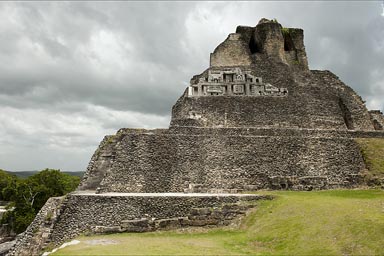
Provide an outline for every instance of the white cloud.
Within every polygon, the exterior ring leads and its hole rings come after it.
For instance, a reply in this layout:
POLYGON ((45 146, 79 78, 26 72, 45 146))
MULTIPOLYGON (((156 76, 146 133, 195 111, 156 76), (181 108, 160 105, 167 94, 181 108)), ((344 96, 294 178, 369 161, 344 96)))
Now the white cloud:
POLYGON ((84 55, 95 70, 95 73, 110 79, 117 76, 120 77, 127 70, 132 69, 134 65, 132 62, 132 58, 134 54, 134 46, 122 35, 113 31, 104 30, 94 31, 94 32, 91 36, 89 44, 83 46, 82 51, 84 55))
POLYGON ((384 17, 384 0, 381 5, 382 5, 382 11, 381 16, 384 17))
MULTIPOLYGON (((33 156, 36 152, 41 152, 35 164, 40 165, 40 160, 47 164, 43 168, 51 166, 57 166, 58 161, 62 155, 79 154, 84 155, 89 159, 92 152, 96 149, 97 145, 106 134, 115 134, 117 127, 145 128, 149 129, 156 128, 167 128, 169 121, 169 116, 159 116, 151 114, 145 114, 129 111, 118 111, 109 109, 101 106, 87 105, 81 112, 57 113, 53 112, 48 109, 24 109, 22 110, 9 107, 2 107, 0 114, 0 134, 2 139, 0 141, 0 162, 5 169, 9 168, 13 170, 30 170, 38 167, 29 167, 34 160, 25 155, 30 151, 33 156), (23 161, 17 161, 19 154, 23 161)), ((63 163, 60 169, 71 171, 83 170, 87 162, 84 158, 83 161, 75 163, 63 163), (78 168, 82 165, 82 169, 78 168)))

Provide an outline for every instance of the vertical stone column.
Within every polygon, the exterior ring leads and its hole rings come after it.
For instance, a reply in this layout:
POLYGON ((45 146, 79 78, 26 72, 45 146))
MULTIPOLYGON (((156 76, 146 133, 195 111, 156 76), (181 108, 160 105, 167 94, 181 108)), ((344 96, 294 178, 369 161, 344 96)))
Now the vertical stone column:
POLYGON ((282 32, 282 27, 279 23, 265 19, 262 19, 258 24, 255 29, 252 43, 257 46, 257 49, 261 52, 274 59, 282 62, 287 64, 284 49, 284 38, 282 32))
POLYGON ((202 96, 203 95, 202 90, 202 86, 200 83, 198 86, 198 92, 197 96, 202 96))
POLYGON ((232 90, 232 86, 233 85, 229 84, 227 86, 227 94, 229 95, 233 95, 232 90))
POLYGON ((245 95, 249 96, 251 94, 250 91, 250 86, 247 82, 245 85, 245 95))

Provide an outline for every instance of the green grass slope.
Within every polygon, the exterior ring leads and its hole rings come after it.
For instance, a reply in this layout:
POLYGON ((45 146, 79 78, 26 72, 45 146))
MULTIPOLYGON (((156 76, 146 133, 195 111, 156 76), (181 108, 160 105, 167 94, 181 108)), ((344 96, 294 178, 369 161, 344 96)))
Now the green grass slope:
POLYGON ((250 212, 237 229, 221 228, 199 231, 173 231, 136 234, 131 233, 84 237, 77 238, 82 242, 80 244, 67 247, 58 251, 54 255, 384 255, 384 190, 335 190, 334 191, 306 192, 269 192, 277 196, 275 200, 258 202, 258 207, 250 212))
POLYGON ((369 169, 369 174, 372 176, 377 177, 384 178, 384 139, 380 138, 360 138, 356 140, 361 148, 361 152, 368 169, 369 169))

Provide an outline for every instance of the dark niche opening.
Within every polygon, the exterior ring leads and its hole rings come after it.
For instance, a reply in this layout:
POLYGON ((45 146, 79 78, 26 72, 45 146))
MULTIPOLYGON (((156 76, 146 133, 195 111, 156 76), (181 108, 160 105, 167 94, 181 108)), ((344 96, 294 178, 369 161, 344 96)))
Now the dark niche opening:
POLYGON ((286 33, 283 33, 284 41, 284 50, 287 51, 294 51, 295 49, 293 41, 290 34, 288 32, 284 32, 286 33))
POLYGON ((373 120, 374 129, 377 130, 383 130, 383 126, 376 120, 373 120))
POLYGON ((261 52, 261 50, 259 46, 258 46, 256 42, 255 37, 253 34, 250 39, 249 46, 249 48, 252 54, 261 52))
POLYGON ((352 117, 350 111, 346 105, 345 104, 342 98, 339 98, 339 105, 343 116, 344 122, 347 128, 347 129, 352 130, 354 129, 354 126, 352 117))

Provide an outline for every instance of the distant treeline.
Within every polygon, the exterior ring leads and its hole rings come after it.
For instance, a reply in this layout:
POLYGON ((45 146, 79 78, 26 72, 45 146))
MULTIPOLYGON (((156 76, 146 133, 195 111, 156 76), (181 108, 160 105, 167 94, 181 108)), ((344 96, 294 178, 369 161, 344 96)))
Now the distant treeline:
MULTIPOLYGON (((20 178, 27 178, 41 171, 15 171, 9 172, 11 171, 5 171, 12 175, 15 175, 20 178)), ((76 171, 78 172, 71 172, 61 171, 61 173, 67 174, 72 176, 76 176, 81 178, 84 174, 84 172, 76 171)))
POLYGON ((0 221, 0 223, 10 231, 13 231, 19 233, 23 232, 33 220, 38 212, 49 198, 52 197, 62 196, 76 189, 80 181, 80 177, 72 175, 74 173, 68 173, 60 172, 60 170, 46 169, 39 172, 21 172, 32 174, 25 177, 20 177, 16 175, 16 173, 4 171, 0 169, 0 201, 8 201, 8 211, 4 213, 0 221))

